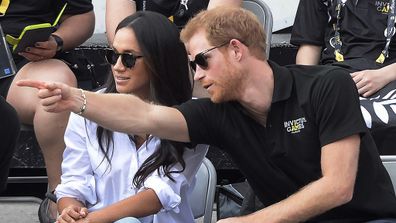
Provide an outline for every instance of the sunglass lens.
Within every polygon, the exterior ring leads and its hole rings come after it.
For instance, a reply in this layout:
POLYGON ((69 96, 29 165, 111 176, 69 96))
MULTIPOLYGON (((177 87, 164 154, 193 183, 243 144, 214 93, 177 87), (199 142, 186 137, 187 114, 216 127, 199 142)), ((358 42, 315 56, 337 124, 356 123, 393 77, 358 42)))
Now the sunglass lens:
POLYGON ((119 55, 117 55, 114 51, 110 50, 109 49, 106 53, 106 56, 105 54, 107 62, 111 64, 111 65, 115 65, 117 61, 119 55))
POLYGON ((189 64, 192 70, 195 71, 196 69, 196 65, 194 61, 189 61, 189 64))
POLYGON ((128 68, 132 68, 135 64, 136 60, 136 57, 134 55, 130 54, 122 54, 122 59, 121 57, 123 65, 128 68))
POLYGON ((204 55, 200 53, 201 54, 197 54, 195 57, 195 58, 194 62, 203 69, 207 69, 208 67, 208 63, 206 58, 205 55, 204 55))

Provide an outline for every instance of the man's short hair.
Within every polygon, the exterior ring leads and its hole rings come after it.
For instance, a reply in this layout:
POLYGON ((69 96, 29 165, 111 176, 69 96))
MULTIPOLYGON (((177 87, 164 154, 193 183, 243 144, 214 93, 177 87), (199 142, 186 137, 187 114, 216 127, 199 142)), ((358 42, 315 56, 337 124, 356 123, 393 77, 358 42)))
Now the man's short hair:
POLYGON ((189 21, 181 32, 181 38, 184 43, 188 42, 196 32, 203 30, 206 34, 207 39, 214 47, 230 41, 232 39, 237 39, 249 48, 251 54, 260 59, 266 59, 266 37, 262 25, 255 15, 249 11, 238 7, 218 7, 210 10, 202 11, 189 21))

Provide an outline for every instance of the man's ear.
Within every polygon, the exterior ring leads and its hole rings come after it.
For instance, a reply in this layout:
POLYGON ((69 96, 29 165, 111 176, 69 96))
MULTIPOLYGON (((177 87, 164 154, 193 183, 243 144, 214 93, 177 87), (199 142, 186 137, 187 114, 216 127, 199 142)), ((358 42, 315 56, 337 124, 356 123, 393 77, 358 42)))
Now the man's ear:
POLYGON ((238 60, 238 61, 241 60, 244 51, 243 46, 244 46, 240 41, 236 39, 232 39, 230 42, 229 46, 231 50, 232 58, 238 60))

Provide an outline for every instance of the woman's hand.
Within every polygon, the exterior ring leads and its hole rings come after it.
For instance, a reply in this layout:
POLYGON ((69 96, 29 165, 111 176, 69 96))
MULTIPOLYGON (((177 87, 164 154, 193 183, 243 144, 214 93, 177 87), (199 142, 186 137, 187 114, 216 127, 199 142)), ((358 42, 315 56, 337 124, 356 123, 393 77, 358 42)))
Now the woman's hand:
POLYGON ((88 210, 87 208, 73 205, 71 205, 64 209, 63 209, 62 213, 59 215, 56 221, 56 223, 73 223, 84 218, 88 215, 88 210))

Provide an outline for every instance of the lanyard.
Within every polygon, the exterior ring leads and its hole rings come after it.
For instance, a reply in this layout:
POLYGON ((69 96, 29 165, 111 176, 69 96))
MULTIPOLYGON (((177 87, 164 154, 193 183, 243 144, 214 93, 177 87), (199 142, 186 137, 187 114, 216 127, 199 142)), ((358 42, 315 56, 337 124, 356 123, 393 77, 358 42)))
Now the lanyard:
POLYGON ((395 19, 396 15, 395 8, 395 0, 391 0, 390 5, 388 3, 388 16, 387 27, 385 30, 386 44, 384 48, 379 56, 376 61, 378 63, 382 64, 384 61, 389 55, 389 48, 391 40, 395 33, 395 19))
POLYGON ((7 8, 8 9, 10 2, 10 0, 2 0, 0 4, 0 16, 4 16, 6 12, 7 8))
POLYGON ((334 50, 335 58, 338 61, 344 61, 344 58, 341 49, 342 43, 339 31, 340 31, 340 24, 341 14, 341 10, 344 5, 341 0, 337 0, 337 4, 335 9, 336 11, 336 24, 333 24, 334 34, 334 43, 335 52, 334 50))
MULTIPOLYGON (((395 4, 395 0, 390 0, 390 3, 388 3, 388 12, 387 27, 385 31, 386 43, 384 48, 376 60, 376 62, 382 64, 389 55, 389 48, 391 40, 395 33, 395 19, 396 15, 395 4)), ((341 1, 343 0, 337 0, 336 9, 335 7, 336 15, 336 22, 333 26, 334 32, 334 37, 332 42, 334 46, 335 52, 334 50, 335 58, 335 59, 340 62, 340 61, 344 61, 344 59, 341 48, 342 44, 342 42, 340 34, 340 26, 341 12, 342 8, 346 5, 341 1)), ((355 6, 357 2, 358 1, 356 1, 355 6)))

